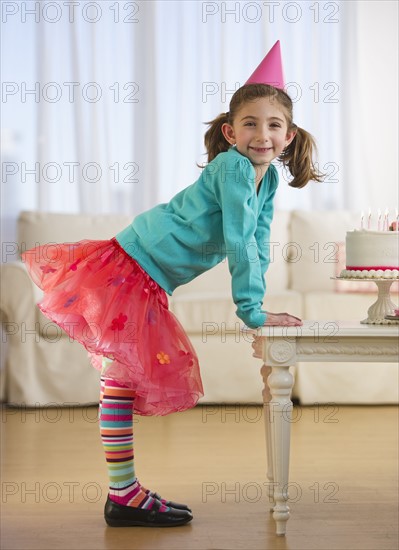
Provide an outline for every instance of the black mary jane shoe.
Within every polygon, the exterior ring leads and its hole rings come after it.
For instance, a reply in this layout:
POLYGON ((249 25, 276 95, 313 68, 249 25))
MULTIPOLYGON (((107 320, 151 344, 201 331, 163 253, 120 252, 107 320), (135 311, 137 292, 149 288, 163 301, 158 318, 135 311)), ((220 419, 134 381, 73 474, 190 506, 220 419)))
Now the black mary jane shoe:
MULTIPOLYGON (((165 501, 165 503, 164 503, 166 506, 180 510, 185 510, 190 512, 191 514, 192 510, 185 504, 182 504, 171 501, 165 501)), ((156 493, 151 493, 151 496, 156 499, 160 501, 162 500, 162 497, 156 493)))
POLYGON ((167 511, 163 512, 158 512, 162 504, 159 500, 155 500, 151 510, 148 510, 121 505, 111 500, 108 496, 104 511, 104 517, 107 524, 112 527, 149 526, 150 527, 167 527, 184 525, 193 519, 192 513, 186 510, 171 508, 167 511))

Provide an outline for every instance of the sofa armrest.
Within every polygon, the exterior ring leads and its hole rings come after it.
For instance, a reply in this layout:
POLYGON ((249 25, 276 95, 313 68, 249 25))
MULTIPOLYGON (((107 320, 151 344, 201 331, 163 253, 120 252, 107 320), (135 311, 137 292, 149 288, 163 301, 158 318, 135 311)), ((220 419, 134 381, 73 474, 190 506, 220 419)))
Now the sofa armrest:
POLYGON ((2 321, 6 321, 10 323, 26 323, 34 327, 36 314, 35 307, 41 296, 41 291, 33 282, 29 276, 26 267, 24 263, 20 261, 0 265, 0 279, 1 283, 0 292, 0 306, 2 321))
POLYGON ((0 384, 0 398, 4 401, 17 405, 30 406, 44 406, 82 405, 88 403, 98 403, 99 372, 90 365, 87 352, 83 346, 69 338, 61 337, 59 331, 52 334, 47 324, 44 333, 41 329, 40 317, 37 304, 43 292, 31 281, 23 261, 0 265, 1 273, 1 290, 0 309, 2 324, 2 344, 8 349, 4 353, 0 384))

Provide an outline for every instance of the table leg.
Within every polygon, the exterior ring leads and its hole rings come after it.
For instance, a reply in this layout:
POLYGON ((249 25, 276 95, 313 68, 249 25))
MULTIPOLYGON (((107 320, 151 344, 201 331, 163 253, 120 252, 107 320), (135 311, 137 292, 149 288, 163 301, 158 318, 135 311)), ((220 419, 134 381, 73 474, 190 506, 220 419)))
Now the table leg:
POLYGON ((272 460, 273 470, 274 498, 275 504, 273 513, 273 517, 276 522, 276 535, 285 535, 286 531, 286 524, 289 518, 289 508, 287 504, 288 496, 289 466, 290 440, 292 408, 291 394, 294 380, 292 375, 289 371, 289 366, 273 366, 270 374, 267 379, 271 397, 269 404, 269 409, 271 433, 272 460))
POLYGON ((269 387, 267 380, 272 371, 271 367, 264 364, 261 371, 264 383, 264 388, 262 392, 263 398, 263 405, 265 429, 265 434, 267 457, 267 478, 269 483, 268 488, 268 492, 270 508, 270 512, 274 510, 275 503, 274 496, 273 458, 271 424, 270 406, 271 396, 269 387))

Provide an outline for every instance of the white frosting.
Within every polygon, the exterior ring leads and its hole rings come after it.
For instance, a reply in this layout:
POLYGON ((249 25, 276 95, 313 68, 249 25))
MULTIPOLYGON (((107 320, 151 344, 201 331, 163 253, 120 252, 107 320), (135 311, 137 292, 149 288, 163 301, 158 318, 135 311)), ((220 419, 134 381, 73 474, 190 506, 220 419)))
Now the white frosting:
POLYGON ((390 279, 399 277, 399 269, 389 270, 391 269, 381 270, 345 270, 341 270, 340 277, 349 278, 382 278, 390 279))
POLYGON ((380 231, 357 230, 347 232, 346 237, 346 266, 355 267, 363 267, 367 268, 374 267, 383 267, 399 269, 399 232, 387 231, 380 231))
POLYGON ((342 270, 340 276, 346 278, 383 278, 390 279, 399 277, 399 232, 385 231, 354 230, 346 233, 346 267, 366 268, 353 270, 348 269, 342 270), (369 269, 373 267, 383 268, 381 269, 369 269))

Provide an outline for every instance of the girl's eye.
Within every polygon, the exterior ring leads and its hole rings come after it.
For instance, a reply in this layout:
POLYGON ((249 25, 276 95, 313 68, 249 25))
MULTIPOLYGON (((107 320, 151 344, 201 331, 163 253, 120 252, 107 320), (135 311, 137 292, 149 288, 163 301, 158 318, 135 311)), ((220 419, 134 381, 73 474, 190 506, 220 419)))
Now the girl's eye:
POLYGON ((278 123, 272 123, 271 126, 272 127, 280 128, 282 126, 278 123))
POLYGON ((256 124, 253 122, 249 122, 245 123, 245 126, 253 126, 256 124))

